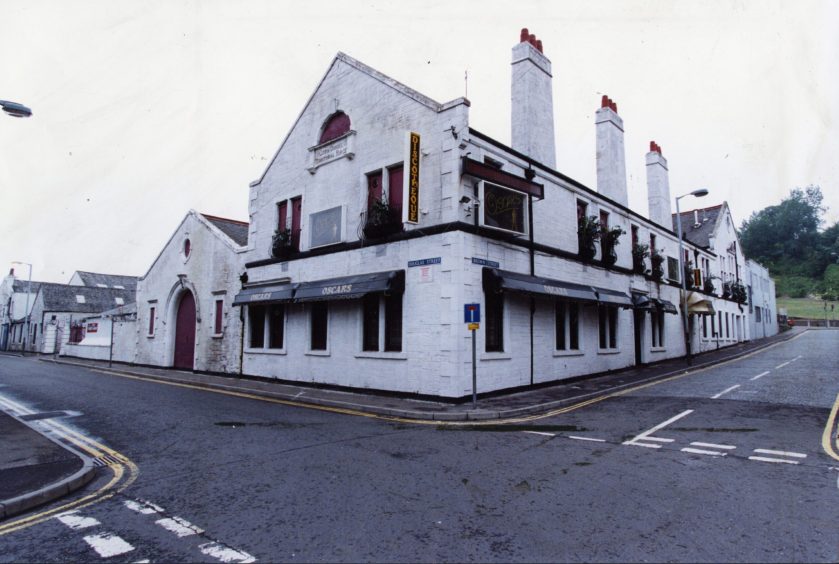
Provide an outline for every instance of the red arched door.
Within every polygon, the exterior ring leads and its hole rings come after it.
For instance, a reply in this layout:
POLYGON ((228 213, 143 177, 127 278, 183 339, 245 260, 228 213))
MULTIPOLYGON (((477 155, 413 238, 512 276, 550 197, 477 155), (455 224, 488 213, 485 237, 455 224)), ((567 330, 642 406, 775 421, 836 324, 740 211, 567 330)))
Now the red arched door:
POLYGON ((194 360, 196 325, 196 311, 194 298, 191 292, 186 292, 183 296, 178 307, 176 322, 175 334, 174 367, 184 369, 192 370, 194 367, 194 360))

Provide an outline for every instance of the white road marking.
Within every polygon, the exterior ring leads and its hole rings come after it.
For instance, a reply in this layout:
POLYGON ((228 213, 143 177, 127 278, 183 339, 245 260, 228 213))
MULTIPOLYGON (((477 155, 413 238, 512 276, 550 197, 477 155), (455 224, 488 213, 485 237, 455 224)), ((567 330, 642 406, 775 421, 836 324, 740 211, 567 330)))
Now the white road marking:
POLYGON ((595 442, 606 442, 606 440, 602 439, 588 437, 574 436, 568 436, 568 438, 578 440, 588 441, 595 442))
POLYGON ((711 397, 710 399, 717 399, 721 397, 723 395, 736 389, 740 387, 739 383, 738 385, 734 385, 711 397))
POLYGON ((204 555, 210 556, 226 563, 230 562, 245 563, 256 562, 255 558, 247 553, 230 548, 220 543, 215 542, 201 545, 198 547, 204 555))
POLYGON ((724 456, 728 453, 723 452, 707 450, 688 448, 687 447, 680 450, 683 452, 690 453, 707 455, 716 456, 724 456))
POLYGON ((650 429, 623 443, 625 445, 644 446, 650 448, 660 448, 661 445, 652 445, 639 443, 637 441, 645 439, 654 433, 681 418, 693 412, 693 410, 687 410, 650 429))
POLYGON ((791 360, 790 362, 794 362, 802 358, 802 355, 800 355, 796 357, 791 360))
POLYGON ((792 361, 787 361, 775 367, 775 369, 779 369, 784 367, 788 365, 792 361))
POLYGON ((714 448, 718 449, 731 450, 736 449, 736 446, 710 443, 700 442, 691 442, 690 444, 693 446, 709 448, 714 448))
POLYGON ((90 517, 84 517, 78 514, 78 511, 70 511, 56 516, 56 519, 71 529, 78 530, 102 524, 97 520, 90 517))
POLYGON ((770 373, 770 371, 766 371, 762 373, 755 376, 749 379, 752 381, 756 380, 770 373))
POLYGON ((796 465, 800 462, 792 460, 771 458, 765 457, 751 456, 747 458, 750 460, 777 463, 783 463, 796 465))
POLYGON ((667 443, 674 442, 674 439, 670 438, 656 437, 648 436, 643 439, 647 441, 662 442, 667 443))
POLYGON ((162 513, 164 509, 150 502, 139 500, 124 500, 124 505, 128 508, 141 514, 146 514, 162 513))
POLYGON ((625 445, 637 446, 649 448, 661 448, 662 445, 656 444, 652 444, 637 442, 630 442, 629 441, 622 443, 625 445))
POLYGON ((544 432, 532 431, 524 431, 524 433, 533 434, 543 436, 555 437, 556 435, 553 433, 544 432))
POLYGON ((156 524, 171 532, 176 534, 179 538, 204 533, 203 529, 198 528, 187 521, 178 517, 174 517, 170 518, 166 518, 155 521, 156 524))
POLYGON ((794 452, 773 450, 763 449, 754 449, 754 452, 762 454, 767 454, 781 456, 785 456, 799 458, 806 458, 807 456, 806 454, 794 452))
POLYGON ((134 550, 134 547, 119 537, 111 533, 99 533, 101 534, 91 535, 83 537, 84 541, 88 543, 101 557, 106 558, 126 553, 134 550))

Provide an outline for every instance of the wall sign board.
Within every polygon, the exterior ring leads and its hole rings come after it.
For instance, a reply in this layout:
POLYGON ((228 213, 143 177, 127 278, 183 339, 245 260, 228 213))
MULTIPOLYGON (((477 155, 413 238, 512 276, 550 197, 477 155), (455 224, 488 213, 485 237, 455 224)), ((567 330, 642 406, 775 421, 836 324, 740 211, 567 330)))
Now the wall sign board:
POLYGON ((420 207, 419 208, 420 198, 419 180, 420 164, 420 137, 419 133, 407 132, 406 155, 404 169, 405 171, 403 183, 403 200, 405 204, 403 207, 403 222, 407 223, 416 224, 419 222, 420 207))
POLYGON ((343 206, 338 206, 333 208, 310 214, 310 248, 315 248, 342 242, 342 226, 343 206))
POLYGON ((480 221, 483 226, 523 235, 527 233, 527 199, 526 194, 487 182, 482 182, 481 189, 481 206, 480 221))

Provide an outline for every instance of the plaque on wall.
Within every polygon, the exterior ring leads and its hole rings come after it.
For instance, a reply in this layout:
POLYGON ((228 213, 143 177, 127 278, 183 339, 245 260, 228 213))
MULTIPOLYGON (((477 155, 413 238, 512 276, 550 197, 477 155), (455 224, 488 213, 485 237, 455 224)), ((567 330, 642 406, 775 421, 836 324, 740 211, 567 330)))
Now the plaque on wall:
POLYGON ((339 243, 343 240, 342 226, 343 206, 339 206, 314 213, 309 215, 310 237, 310 248, 314 248, 339 243))
POLYGON ((483 226, 520 234, 527 234, 527 199, 526 194, 483 181, 481 199, 482 205, 481 222, 483 226))

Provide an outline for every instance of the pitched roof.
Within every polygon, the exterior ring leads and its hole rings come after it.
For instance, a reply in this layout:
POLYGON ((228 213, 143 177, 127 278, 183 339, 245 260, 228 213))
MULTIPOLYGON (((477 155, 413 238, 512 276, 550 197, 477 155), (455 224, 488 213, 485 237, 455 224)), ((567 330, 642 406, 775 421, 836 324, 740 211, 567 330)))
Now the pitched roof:
POLYGON ((121 289, 81 286, 74 286, 65 284, 41 283, 39 294, 43 298, 44 311, 72 312, 85 313, 97 313, 111 309, 119 305, 116 298, 121 298, 125 305, 136 302, 135 289, 121 289))
MULTIPOLYGON (((13 286, 12 291, 16 293, 26 293, 29 283, 30 282, 26 280, 16 279, 13 282, 13 286)), ((43 282, 31 281, 31 293, 37 293, 38 290, 43 282)))
POLYGON ((246 246, 248 241, 249 224, 246 222, 214 216, 202 213, 201 216, 211 223, 231 239, 235 243, 240 246, 246 246))
MULTIPOLYGON (((689 241, 701 247, 710 247, 710 238, 713 233, 721 212, 723 205, 722 204, 711 207, 680 212, 683 235, 689 241), (697 213, 699 222, 696 223, 695 211, 697 213)), ((677 231, 677 216, 674 212, 672 215, 672 227, 674 232, 677 231)))
POLYGON ((136 288, 138 277, 133 276, 115 275, 80 271, 76 271, 83 283, 87 287, 100 287, 114 288, 121 285, 124 289, 134 291, 136 288))

